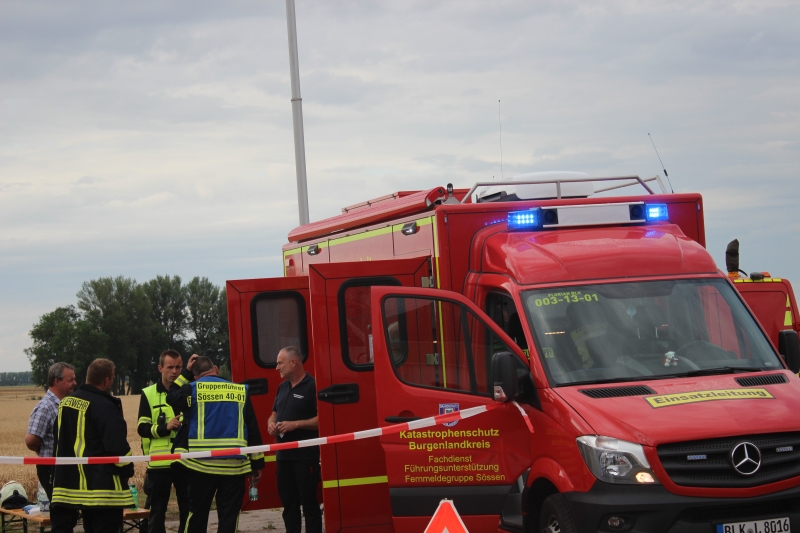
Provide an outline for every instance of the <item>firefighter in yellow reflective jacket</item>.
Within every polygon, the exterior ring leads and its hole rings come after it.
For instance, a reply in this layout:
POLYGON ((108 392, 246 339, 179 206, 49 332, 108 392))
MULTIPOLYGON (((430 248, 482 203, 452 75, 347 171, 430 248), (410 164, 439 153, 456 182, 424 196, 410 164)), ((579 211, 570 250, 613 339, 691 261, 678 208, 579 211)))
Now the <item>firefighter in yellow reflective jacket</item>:
MULTIPOLYGON (((180 353, 175 350, 166 350, 160 355, 158 369, 161 374, 156 383, 143 389, 140 402, 137 432, 142 438, 142 448, 145 455, 172 454, 173 442, 181 423, 180 413, 176 413, 166 400, 169 388, 180 375, 182 368, 182 358, 180 353)), ((145 506, 150 512, 148 523, 148 533, 165 533, 165 517, 170 497, 171 489, 174 484, 178 503, 180 524, 178 531, 183 533, 187 516, 189 512, 188 477, 184 468, 170 460, 150 461, 148 465, 144 487, 147 498, 145 506)))
MULTIPOLYGON (((234 384, 217 376, 217 368, 208 357, 193 355, 188 362, 186 368, 171 387, 167 401, 177 410, 184 412, 184 423, 175 440, 175 453, 209 451, 261 445, 262 441, 256 417, 245 385, 234 384)), ((184 533, 206 533, 211 503, 215 498, 218 516, 218 533, 235 533, 238 528, 238 519, 245 491, 245 478, 250 477, 252 483, 257 484, 264 466, 264 453, 249 455, 230 455, 199 459, 185 459, 180 462, 189 470, 189 488, 190 510, 184 533)))
MULTIPOLYGON (((106 359, 96 359, 88 366, 86 381, 73 395, 65 397, 60 403, 56 427, 57 435, 55 456, 59 458, 108 456, 127 456, 131 454, 131 449, 127 441, 127 426, 123 415, 121 401, 108 392, 114 383, 115 373, 114 363, 106 359)), ((51 511, 52 533, 70 533, 75 524, 76 510, 80 508, 83 519, 83 527, 86 533, 119 533, 123 518, 123 508, 134 506, 127 480, 134 474, 133 464, 126 462, 113 464, 77 465, 59 465, 55 467, 51 511)))

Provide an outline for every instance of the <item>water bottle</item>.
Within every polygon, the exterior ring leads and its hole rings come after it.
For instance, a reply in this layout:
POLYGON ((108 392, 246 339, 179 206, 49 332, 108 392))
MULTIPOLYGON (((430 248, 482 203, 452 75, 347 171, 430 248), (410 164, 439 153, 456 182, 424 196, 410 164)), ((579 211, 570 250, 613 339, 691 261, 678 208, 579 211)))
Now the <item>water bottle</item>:
POLYGON ((37 497, 38 507, 42 513, 49 513, 49 507, 50 503, 46 493, 41 483, 38 483, 37 497))
POLYGON ((249 500, 252 501, 257 501, 258 499, 258 490, 257 485, 252 477, 249 477, 249 500))
POLYGON ((129 488, 130 486, 130 490, 133 500, 133 509, 134 511, 138 510, 138 491, 134 483, 130 483, 129 488))

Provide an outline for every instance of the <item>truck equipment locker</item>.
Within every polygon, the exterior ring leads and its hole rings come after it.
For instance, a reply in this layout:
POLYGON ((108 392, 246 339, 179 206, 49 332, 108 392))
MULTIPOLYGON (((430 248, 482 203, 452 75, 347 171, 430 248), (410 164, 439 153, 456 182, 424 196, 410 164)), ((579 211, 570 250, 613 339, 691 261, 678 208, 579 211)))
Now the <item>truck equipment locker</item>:
MULTIPOLYGON (((495 404, 497 379, 492 366, 498 354, 510 357, 516 374, 525 385, 525 399, 519 399, 523 409, 531 410, 536 398, 527 362, 519 347, 471 301, 457 293, 435 289, 376 287, 372 289, 372 323, 381 326, 375 340, 375 372, 379 418, 382 425, 404 422, 482 405, 495 404)), ((389 487, 395 531, 422 531, 442 498, 452 499, 468 529, 478 531, 496 531, 502 520, 509 526, 522 527, 522 518, 519 512, 524 475, 530 466, 530 432, 517 406, 509 403, 487 414, 438 426, 381 437, 387 465, 389 487)))
MULTIPOLYGON (((251 397, 259 423, 259 427, 264 444, 273 443, 275 438, 267 433, 267 421, 271 413, 276 392, 281 379, 274 367, 279 349, 289 345, 297 346, 306 357, 306 367, 313 370, 313 356, 309 349, 307 319, 310 315, 308 276, 285 278, 234 280, 226 282, 229 330, 231 353, 231 376, 233 381, 240 382, 246 379, 263 378, 268 382, 267 394, 251 397)), ((259 500, 250 503, 245 495, 246 510, 281 507, 275 473, 275 452, 265 454, 266 466, 259 485, 259 500)))
MULTIPOLYGON (((373 356, 373 328, 370 295, 370 286, 419 286, 431 276, 428 257, 388 261, 372 261, 311 265, 309 269, 311 304, 312 341, 317 362, 315 370, 318 394, 319 431, 321 436, 342 434, 374 428, 380 425, 376 408, 373 356)), ((385 463, 380 443, 376 438, 321 447, 321 458, 326 532, 342 531, 358 528, 367 528, 371 531, 392 531, 385 463)))

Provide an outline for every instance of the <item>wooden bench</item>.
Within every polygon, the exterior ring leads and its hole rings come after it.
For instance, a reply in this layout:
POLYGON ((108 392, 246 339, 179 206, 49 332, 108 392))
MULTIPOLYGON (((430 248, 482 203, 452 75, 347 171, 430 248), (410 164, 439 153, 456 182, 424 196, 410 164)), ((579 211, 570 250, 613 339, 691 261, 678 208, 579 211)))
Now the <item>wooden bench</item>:
MULTIPOLYGON (((39 533, 45 533, 45 530, 51 527, 51 523, 49 513, 42 515, 41 514, 30 516, 20 509, 14 510, 9 510, 0 508, 0 523, 2 527, 1 533, 6 533, 12 529, 14 524, 21 524, 23 533, 28 533, 28 522, 38 525, 39 533)), ((147 533, 148 527, 149 510, 143 509, 134 510, 130 509, 124 509, 123 516, 123 523, 120 529, 120 533, 127 533, 135 529, 142 533, 147 533)))

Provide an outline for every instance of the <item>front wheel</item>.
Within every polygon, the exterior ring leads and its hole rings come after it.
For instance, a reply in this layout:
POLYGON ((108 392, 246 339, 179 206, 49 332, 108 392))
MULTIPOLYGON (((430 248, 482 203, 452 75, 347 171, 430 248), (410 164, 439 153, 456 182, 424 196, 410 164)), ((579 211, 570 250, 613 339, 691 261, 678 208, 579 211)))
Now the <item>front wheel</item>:
POLYGON ((576 533, 575 525, 565 498, 560 494, 553 494, 546 498, 542 505, 539 522, 539 529, 540 533, 576 533))

